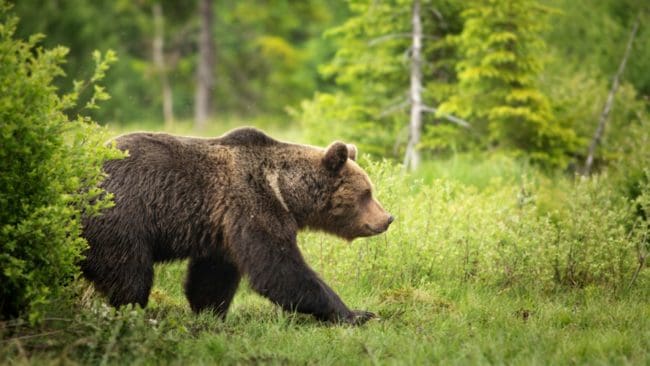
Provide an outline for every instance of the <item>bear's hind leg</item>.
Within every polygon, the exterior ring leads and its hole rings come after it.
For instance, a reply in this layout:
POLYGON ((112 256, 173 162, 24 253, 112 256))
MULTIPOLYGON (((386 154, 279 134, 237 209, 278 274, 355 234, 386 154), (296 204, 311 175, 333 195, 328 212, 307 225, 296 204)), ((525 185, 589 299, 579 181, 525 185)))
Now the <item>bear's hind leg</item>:
POLYGON ((123 266, 123 268, 119 269, 117 275, 114 279, 108 294, 109 300, 112 306, 117 307, 127 304, 139 304, 142 308, 146 307, 153 282, 154 273, 153 268, 153 264, 135 268, 129 268, 132 266, 123 266))
POLYGON ((93 282, 96 288, 108 298, 110 304, 116 308, 122 305, 131 304, 139 304, 143 309, 147 304, 149 295, 153 282, 154 273, 153 270, 153 262, 145 256, 138 258, 130 258, 128 261, 117 264, 104 260, 100 255, 98 259, 91 250, 86 259, 82 264, 83 271, 86 277, 93 282))
POLYGON ((241 277, 235 265, 225 258, 215 255, 215 256, 196 258, 191 258, 188 267, 188 272, 185 284, 185 293, 191 307, 194 312, 198 312, 209 309, 214 311, 224 320, 228 309, 237 289, 241 277))

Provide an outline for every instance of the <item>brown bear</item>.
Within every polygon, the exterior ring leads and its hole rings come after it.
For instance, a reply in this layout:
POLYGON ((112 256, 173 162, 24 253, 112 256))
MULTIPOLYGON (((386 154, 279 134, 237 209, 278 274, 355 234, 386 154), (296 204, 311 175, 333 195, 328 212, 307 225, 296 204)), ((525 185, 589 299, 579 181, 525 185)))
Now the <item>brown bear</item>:
POLYGON ((355 162, 356 147, 335 141, 326 149, 277 141, 254 128, 240 128, 218 138, 182 137, 159 133, 132 133, 116 138, 116 147, 129 153, 126 158, 107 162, 104 167, 107 177, 101 185, 105 190, 114 194, 114 207, 84 221, 83 235, 90 244, 81 266, 85 277, 116 306, 130 303, 146 306, 152 284, 154 263, 190 258, 184 291, 194 312, 210 309, 224 318, 242 276, 246 276, 254 290, 287 310, 311 314, 321 320, 360 324, 374 316, 371 312, 350 310, 333 290, 305 263, 296 242, 297 230, 308 228, 325 231, 346 239, 375 235, 386 231, 393 219, 373 197, 371 183, 367 175, 355 162))

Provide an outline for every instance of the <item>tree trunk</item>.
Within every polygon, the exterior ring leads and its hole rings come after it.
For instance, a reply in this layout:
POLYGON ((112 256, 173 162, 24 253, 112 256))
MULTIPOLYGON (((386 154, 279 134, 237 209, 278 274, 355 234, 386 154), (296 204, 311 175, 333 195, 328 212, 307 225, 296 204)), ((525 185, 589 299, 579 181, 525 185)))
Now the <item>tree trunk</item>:
POLYGON ((197 84, 195 96, 195 122, 196 128, 201 130, 205 128, 212 108, 212 93, 214 85, 214 79, 213 75, 214 67, 214 46, 212 34, 213 14, 213 5, 212 0, 199 0, 199 14, 201 21, 201 26, 199 40, 199 56, 197 72, 197 84))
POLYGON ((422 100, 422 58, 421 54, 422 46, 422 28, 421 17, 420 0, 414 0, 412 12, 412 43, 411 58, 410 81, 410 91, 411 107, 409 129, 409 137, 404 160, 404 168, 410 170, 416 170, 420 163, 420 155, 417 149, 421 134, 423 105, 422 100))
POLYGON ((624 71, 629 55, 639 24, 639 19, 637 19, 634 25, 624 53, 624 56, 614 77, 612 86, 609 93, 603 110, 599 119, 598 125, 591 142, 585 164, 583 174, 587 176, 591 173, 593 163, 596 149, 603 137, 607 119, 613 105, 615 95, 620 83, 620 78, 624 71))
POLYGON ((164 56, 164 21, 161 3, 154 3, 152 9, 154 25, 153 54, 153 60, 156 74, 158 74, 162 89, 163 107, 163 111, 165 128, 169 130, 173 125, 174 121, 173 110, 173 101, 172 92, 167 75, 167 71, 164 56))

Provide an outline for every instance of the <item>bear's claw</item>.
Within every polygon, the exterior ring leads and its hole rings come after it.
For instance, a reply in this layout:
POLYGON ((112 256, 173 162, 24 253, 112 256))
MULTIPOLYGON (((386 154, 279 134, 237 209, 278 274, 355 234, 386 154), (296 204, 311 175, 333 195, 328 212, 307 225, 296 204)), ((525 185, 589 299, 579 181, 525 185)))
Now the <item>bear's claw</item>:
POLYGON ((365 323, 369 320, 377 317, 376 316, 375 314, 371 312, 362 310, 353 310, 349 316, 345 319, 345 322, 352 325, 361 325, 365 323))

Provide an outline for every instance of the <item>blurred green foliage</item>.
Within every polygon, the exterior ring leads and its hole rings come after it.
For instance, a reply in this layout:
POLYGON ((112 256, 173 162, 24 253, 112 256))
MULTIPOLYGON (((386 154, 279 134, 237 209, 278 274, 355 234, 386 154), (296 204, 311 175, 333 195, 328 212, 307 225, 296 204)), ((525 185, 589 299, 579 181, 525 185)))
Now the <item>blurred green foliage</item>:
POLYGON ((42 36, 31 36, 27 41, 13 37, 19 20, 8 13, 9 5, 0 0, 0 257, 0 316, 4 318, 24 315, 32 321, 38 320, 42 315, 39 311, 41 306, 60 294, 62 290, 78 273, 77 261, 86 245, 85 239, 80 238, 82 216, 97 213, 100 209, 109 205, 110 201, 97 186, 103 176, 101 167, 104 160, 120 156, 113 149, 104 146, 106 137, 92 120, 78 113, 96 107, 96 102, 109 97, 98 83, 115 56, 109 52, 104 55, 95 52, 96 70, 89 80, 76 82, 71 93, 61 95, 53 84, 55 77, 64 75, 60 66, 65 60, 67 49, 63 47, 45 49, 38 44, 42 36), (79 104, 79 95, 90 87, 90 96, 85 104, 79 104), (76 117, 70 119, 66 113, 77 109, 76 117))
MULTIPOLYGON (((216 46, 215 84, 214 88, 216 113, 219 117, 271 115, 284 116, 284 108, 308 97, 323 84, 317 73, 317 66, 333 53, 331 42, 319 36, 324 29, 342 19, 347 12, 347 8, 325 0, 295 1, 279 0, 266 3, 245 0, 216 2, 213 35, 216 46)), ((23 20, 17 34, 23 37, 36 33, 46 33, 45 46, 65 45, 70 48, 69 60, 63 67, 68 75, 83 75, 93 72, 88 58, 93 49, 114 49, 120 58, 104 82, 113 98, 92 115, 102 123, 162 120, 162 103, 161 86, 153 63, 152 46, 154 31, 152 8, 153 1, 102 0, 90 2, 81 0, 41 1, 25 0, 15 2, 15 13, 23 20)), ((174 110, 178 119, 192 117, 197 57, 198 21, 198 1, 159 1, 162 6, 164 21, 164 51, 166 67, 173 94, 174 110)), ((70 79, 62 78, 59 85, 70 85, 70 79)))
POLYGON ((647 98, 650 94, 650 76, 647 71, 650 57, 650 30, 646 25, 650 17, 650 6, 645 1, 627 0, 575 1, 569 0, 544 0, 540 2, 557 10, 549 21, 545 39, 557 53, 551 57, 562 63, 564 68, 577 72, 581 70, 588 73, 593 77, 600 78, 610 81, 620 62, 632 27, 636 19, 640 20, 641 27, 634 43, 632 53, 624 77, 639 93, 647 98))
MULTIPOLYGON (((599 1, 531 0, 491 1, 423 0, 422 22, 425 33, 423 54, 424 104, 440 111, 423 115, 423 136, 418 146, 428 159, 449 156, 457 152, 502 150, 548 167, 574 170, 581 164, 631 28, 637 18, 643 25, 650 20, 649 8, 642 1, 599 1), (442 117, 447 112, 470 121, 472 128, 464 129, 442 117)), ((282 121, 287 127, 292 120, 298 122, 310 142, 322 144, 337 138, 351 140, 373 155, 402 159, 408 135, 409 73, 411 0, 348 0, 344 4, 322 0, 296 2, 277 0, 263 3, 245 0, 215 3, 213 35, 216 47, 214 104, 216 120, 282 121)), ((163 124, 161 82, 151 57, 154 32, 152 8, 158 2, 163 10, 165 70, 173 93, 173 109, 178 120, 192 118, 199 24, 197 2, 103 0, 92 2, 67 0, 43 3, 26 0, 16 2, 16 14, 24 20, 17 31, 23 38, 38 31, 47 35, 44 46, 65 45, 71 49, 64 71, 71 75, 90 75, 93 69, 88 57, 93 49, 115 49, 120 57, 104 81, 112 98, 91 115, 103 123, 131 124, 143 122, 163 124)), ((615 141, 639 115, 647 114, 650 79, 647 72, 650 58, 650 38, 645 25, 640 27, 632 52, 597 161, 600 165, 617 159, 615 141)), ((61 89, 71 85, 71 80, 64 77, 55 82, 61 89)))

